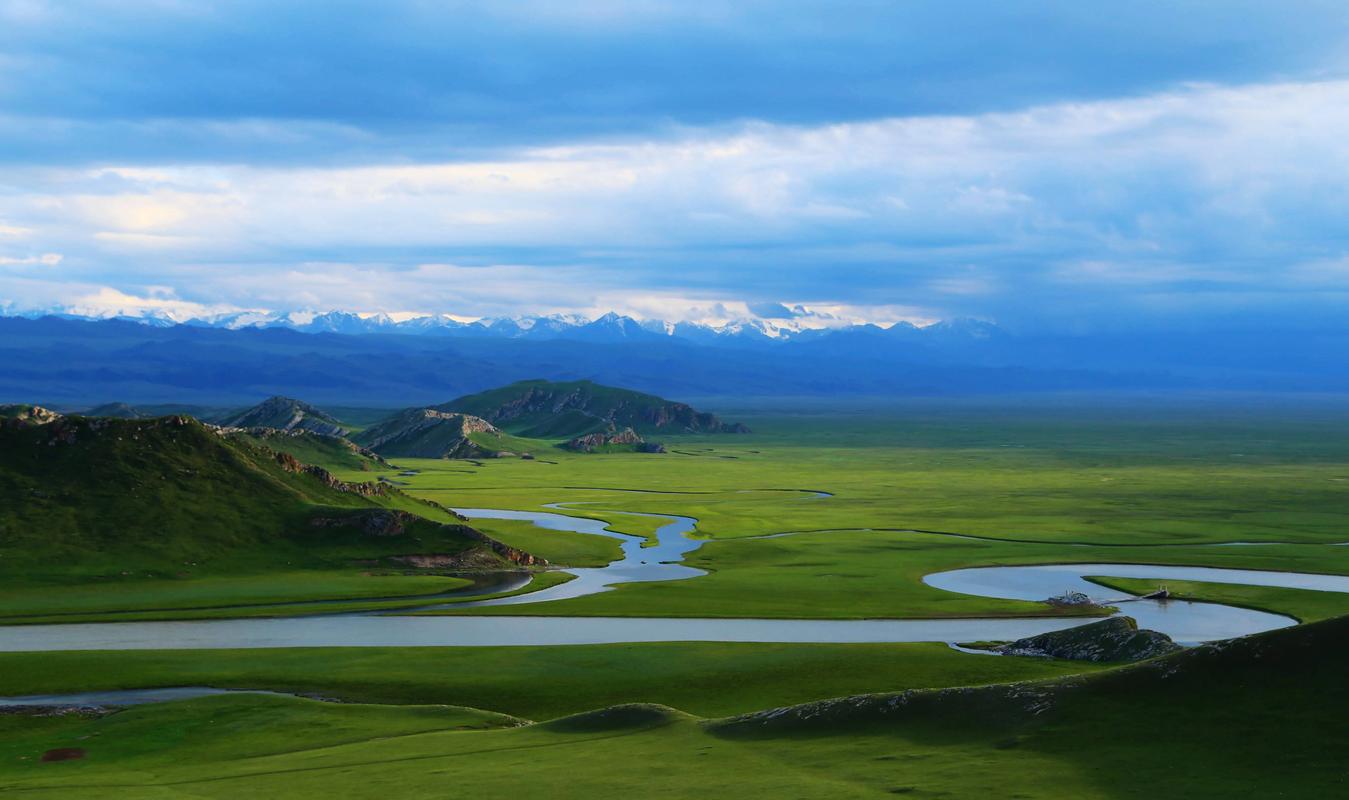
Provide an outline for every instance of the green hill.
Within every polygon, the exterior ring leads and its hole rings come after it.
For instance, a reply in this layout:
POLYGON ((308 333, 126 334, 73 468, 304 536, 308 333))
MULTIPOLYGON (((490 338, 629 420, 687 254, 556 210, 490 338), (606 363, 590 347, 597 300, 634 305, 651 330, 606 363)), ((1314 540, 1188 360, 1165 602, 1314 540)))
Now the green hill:
POLYGON ((434 458, 453 459, 493 458, 514 453, 535 443, 523 442, 506 435, 486 421, 471 415, 428 408, 406 410, 383 422, 368 428, 350 437, 356 443, 383 457, 434 458))
POLYGON ((232 437, 243 439, 278 452, 290 454, 303 463, 315 465, 331 470, 353 470, 369 471, 390 467, 379 455, 341 436, 325 435, 302 430, 285 431, 265 428, 252 428, 230 433, 232 437))
POLYGON ((274 396, 253 407, 234 414, 227 415, 218 421, 223 427, 246 428, 267 428, 285 431, 299 430, 334 436, 344 436, 347 431, 336 419, 321 410, 299 400, 278 396, 274 396))
POLYGON ((465 525, 444 508, 410 497, 387 485, 341 482, 326 471, 260 445, 253 438, 228 435, 188 417, 171 416, 148 420, 47 416, 28 413, 0 420, 0 574, 31 580, 76 575, 215 573, 313 567, 351 569, 354 561, 411 555, 462 555, 467 562, 504 564, 498 553, 503 548, 465 525))
POLYGON ((134 419, 150 417, 156 415, 122 402, 113 402, 94 407, 83 413, 84 416, 95 417, 108 417, 124 419, 134 419))
POLYGON ((529 380, 459 398, 436 408, 440 410, 461 412, 479 417, 511 433, 531 438, 569 439, 591 433, 631 428, 639 433, 741 433, 749 431, 743 425, 724 423, 712 414, 698 411, 686 404, 666 400, 656 396, 619 388, 605 386, 588 381, 556 382, 529 380))

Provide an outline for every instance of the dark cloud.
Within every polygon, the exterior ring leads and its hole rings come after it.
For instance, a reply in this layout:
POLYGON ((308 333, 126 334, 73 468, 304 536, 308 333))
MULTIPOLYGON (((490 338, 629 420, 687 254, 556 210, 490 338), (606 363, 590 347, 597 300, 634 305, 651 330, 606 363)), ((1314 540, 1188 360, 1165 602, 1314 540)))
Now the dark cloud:
POLYGON ((749 120, 805 125, 893 116, 978 113, 1059 101, 1135 95, 1192 82, 1241 83, 1277 76, 1323 75, 1343 51, 1349 20, 1338 1, 1133 2, 1110 9, 1064 0, 949 2, 875 2, 599 3, 254 2, 224 4, 71 2, 14 4, 0 20, 1 69, 23 79, 0 81, 0 157, 10 161, 95 162, 110 160, 322 163, 471 158, 506 147, 667 133, 678 126, 711 126, 749 120))

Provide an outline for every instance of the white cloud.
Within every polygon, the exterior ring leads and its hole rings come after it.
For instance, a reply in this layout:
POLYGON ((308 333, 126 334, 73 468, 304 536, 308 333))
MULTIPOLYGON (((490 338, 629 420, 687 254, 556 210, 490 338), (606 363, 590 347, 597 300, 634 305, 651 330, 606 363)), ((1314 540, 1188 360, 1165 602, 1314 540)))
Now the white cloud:
POLYGON ((41 255, 20 257, 0 256, 0 266, 27 266, 32 265, 51 266, 55 266, 61 263, 63 256, 58 253, 46 253, 41 255))
POLYGON ((63 266, 80 285, 175 285, 183 295, 244 307, 332 307, 485 313, 619 309, 646 316, 696 315, 746 296, 812 297, 821 306, 859 309, 897 319, 928 319, 964 302, 990 302, 1031 274, 1060 285, 1109 285, 1114 292, 1147 291, 1182 280, 1289 283, 1291 264, 1313 263, 1312 249, 1349 214, 1348 81, 1227 87, 1196 86, 1149 97, 1057 105, 979 116, 906 118, 806 127, 752 123, 735 130, 686 131, 678 140, 583 144, 527 150, 512 159, 457 163, 294 168, 217 165, 107 166, 89 170, 29 169, 0 196, 0 236, 18 236, 66 257, 63 266), (468 252, 496 267, 434 263, 437 250, 456 260, 468 252))

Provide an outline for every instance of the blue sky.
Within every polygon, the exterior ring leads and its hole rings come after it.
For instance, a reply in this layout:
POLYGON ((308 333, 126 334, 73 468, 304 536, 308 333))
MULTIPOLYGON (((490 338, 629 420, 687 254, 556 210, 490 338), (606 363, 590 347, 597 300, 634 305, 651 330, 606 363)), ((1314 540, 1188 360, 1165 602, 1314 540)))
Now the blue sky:
POLYGON ((65 306, 92 311, 159 309, 182 315, 229 309, 325 309, 466 315, 620 311, 648 317, 710 319, 804 305, 841 318, 886 321, 978 316, 1020 329, 1342 324, 1349 283, 1349 8, 1342 2, 935 2, 221 3, 0 1, 0 309, 65 306))

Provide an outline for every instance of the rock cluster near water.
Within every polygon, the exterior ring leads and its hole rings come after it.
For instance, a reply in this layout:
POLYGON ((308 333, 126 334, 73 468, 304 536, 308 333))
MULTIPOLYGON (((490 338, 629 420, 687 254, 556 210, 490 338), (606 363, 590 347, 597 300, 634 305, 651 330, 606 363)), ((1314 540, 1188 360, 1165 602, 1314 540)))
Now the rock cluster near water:
POLYGON ((1139 628, 1132 617, 1119 616, 1081 626, 1025 638, 997 648, 998 652, 1009 655, 1035 656, 1096 662, 1114 662, 1137 661, 1171 653, 1182 649, 1165 634, 1139 628))

